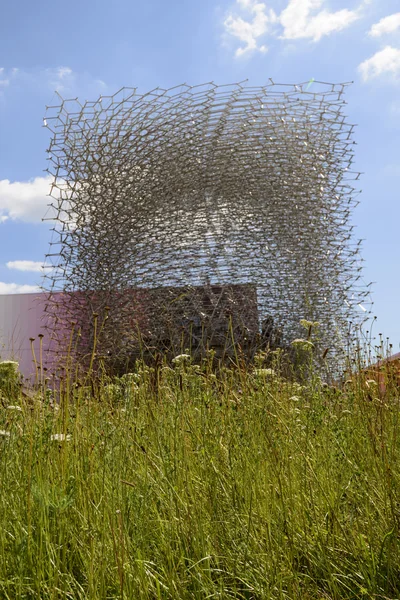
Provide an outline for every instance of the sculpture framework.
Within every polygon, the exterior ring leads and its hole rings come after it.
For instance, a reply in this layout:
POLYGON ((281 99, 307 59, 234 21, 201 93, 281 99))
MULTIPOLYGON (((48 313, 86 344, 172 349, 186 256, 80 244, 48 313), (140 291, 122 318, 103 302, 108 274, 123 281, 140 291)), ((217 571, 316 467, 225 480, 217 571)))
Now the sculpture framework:
POLYGON ((338 351, 343 347, 348 320, 361 321, 369 293, 361 283, 359 244, 352 240, 351 212, 357 202, 354 182, 360 174, 353 172, 353 125, 348 124, 343 113, 345 84, 280 85, 272 83, 263 87, 250 87, 245 84, 185 86, 143 94, 126 87, 114 95, 83 103, 60 99, 60 105, 48 108, 45 124, 52 132, 49 173, 54 177, 51 195, 54 212, 54 236, 47 260, 48 313, 59 353, 65 352, 71 329, 80 334, 72 344, 81 357, 89 353, 96 335, 101 353, 125 359, 141 351, 178 353, 187 349, 201 354, 208 346, 225 353, 236 342, 250 353, 262 344, 287 343, 302 335, 299 322, 302 318, 320 322, 320 345, 338 351))

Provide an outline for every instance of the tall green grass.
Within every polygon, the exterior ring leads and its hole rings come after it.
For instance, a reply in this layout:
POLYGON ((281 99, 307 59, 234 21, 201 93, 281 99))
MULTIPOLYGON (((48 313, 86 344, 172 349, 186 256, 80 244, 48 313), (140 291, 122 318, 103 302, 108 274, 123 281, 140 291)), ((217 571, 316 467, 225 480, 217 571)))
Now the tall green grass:
POLYGON ((161 362, 155 370, 139 364, 134 374, 114 381, 105 379, 95 386, 65 384, 59 407, 48 396, 27 399, 3 390, 0 424, 0 599, 225 599, 310 599, 400 598, 400 449, 399 397, 394 389, 383 398, 374 384, 355 378, 341 390, 323 385, 317 375, 310 374, 302 385, 287 381, 271 369, 235 367, 212 371, 209 360, 196 367, 184 358, 171 367, 161 362))

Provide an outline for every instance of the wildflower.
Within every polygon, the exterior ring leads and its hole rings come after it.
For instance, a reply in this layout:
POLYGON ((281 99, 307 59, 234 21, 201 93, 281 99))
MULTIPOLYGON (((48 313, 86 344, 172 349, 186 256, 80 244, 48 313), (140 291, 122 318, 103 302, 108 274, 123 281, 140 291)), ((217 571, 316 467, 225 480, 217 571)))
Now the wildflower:
POLYGON ((314 348, 314 344, 309 340, 303 339, 304 338, 300 338, 292 341, 292 345, 296 347, 297 348, 301 348, 307 350, 312 349, 314 348))
POLYGON ((4 369, 8 369, 13 370, 17 369, 19 366, 19 362, 10 360, 0 361, 0 367, 4 369))
POLYGON ((191 359, 189 358, 191 358, 189 354, 181 354, 172 359, 172 363, 176 365, 179 365, 185 363, 191 359))
POLYGON ((121 389, 119 385, 110 383, 106 386, 105 387, 105 391, 108 396, 115 399, 121 394, 121 389))
POLYGON ((256 353, 254 357, 254 362, 257 366, 261 367, 264 362, 268 354, 268 353, 261 351, 260 351, 256 353))
POLYGON ((14 405, 9 405, 8 407, 7 405, 7 410, 13 410, 18 412, 22 412, 22 408, 20 406, 14 405))
POLYGON ((134 385, 140 382, 141 376, 137 373, 127 373, 123 375, 122 375, 120 379, 123 384, 130 385, 134 385))
POLYGON ((9 431, 1 430, 0 431, 0 437, 6 437, 4 438, 10 437, 10 433, 9 431))
POLYGON ((267 378, 269 377, 271 378, 275 376, 275 372, 273 369, 269 368, 258 368, 260 369, 255 369, 254 374, 258 377, 263 377, 267 378))
POLYGON ((8 360, 6 361, 1 361, 0 364, 0 375, 3 379, 5 377, 9 379, 10 381, 13 380, 15 381, 18 375, 19 362, 8 360))
POLYGON ((317 321, 310 321, 305 319, 301 319, 300 322, 301 326, 305 328, 306 329, 319 327, 318 326, 321 324, 317 321))
POLYGON ((71 435, 69 434, 58 433, 56 434, 52 434, 50 438, 51 441, 60 441, 58 442, 65 441, 70 441, 71 439, 71 435))
POLYGON ((304 388, 305 387, 301 385, 297 382, 293 382, 291 385, 291 387, 295 392, 300 393, 304 388))

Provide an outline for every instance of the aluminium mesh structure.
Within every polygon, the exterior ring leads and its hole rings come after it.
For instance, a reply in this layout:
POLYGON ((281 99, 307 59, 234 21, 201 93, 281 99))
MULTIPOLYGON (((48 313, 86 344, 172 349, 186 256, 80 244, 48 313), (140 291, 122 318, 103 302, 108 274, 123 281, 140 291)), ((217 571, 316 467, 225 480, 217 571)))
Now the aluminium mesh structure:
POLYGON ((351 212, 356 203, 355 181, 360 174, 353 172, 353 127, 343 113, 345 84, 284 85, 272 83, 262 87, 249 87, 246 83, 223 86, 211 84, 154 90, 143 95, 128 87, 91 103, 60 99, 60 105, 48 108, 45 123, 52 132, 49 173, 54 177, 52 192, 54 236, 47 260, 48 313, 51 317, 52 334, 61 355, 70 343, 81 358, 89 354, 96 337, 98 353, 128 359, 142 352, 201 352, 211 346, 222 352, 231 352, 235 342, 250 353, 264 344, 286 344, 301 335, 300 318, 320 322, 320 345, 338 351, 343 347, 349 319, 360 322, 368 300, 367 289, 361 284, 359 246, 352 238, 351 212))

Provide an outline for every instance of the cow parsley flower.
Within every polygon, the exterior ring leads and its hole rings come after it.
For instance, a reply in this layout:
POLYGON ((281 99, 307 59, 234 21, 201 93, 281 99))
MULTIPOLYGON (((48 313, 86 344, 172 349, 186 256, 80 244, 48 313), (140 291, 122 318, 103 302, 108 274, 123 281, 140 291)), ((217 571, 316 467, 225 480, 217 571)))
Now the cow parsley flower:
POLYGON ((60 442, 65 441, 70 441, 71 439, 71 435, 69 434, 58 433, 56 434, 52 434, 50 438, 51 441, 56 441, 60 442))
POLYGON ((275 375, 275 371, 271 368, 257 368, 259 369, 255 369, 254 374, 258 377, 269 378, 273 378, 275 375))
POLYGON ((172 363, 176 365, 179 365, 188 362, 190 359, 191 358, 189 354, 181 354, 172 359, 172 363))

